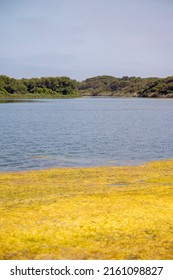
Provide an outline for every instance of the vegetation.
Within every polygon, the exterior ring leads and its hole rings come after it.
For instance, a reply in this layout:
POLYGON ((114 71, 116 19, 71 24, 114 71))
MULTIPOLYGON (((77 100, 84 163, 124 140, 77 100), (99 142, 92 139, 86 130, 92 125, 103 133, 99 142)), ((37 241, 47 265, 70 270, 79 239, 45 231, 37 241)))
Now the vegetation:
POLYGON ((67 77, 49 77, 26 79, 16 79, 1 75, 0 78, 0 97, 13 97, 24 98, 28 97, 32 98, 47 97, 53 97, 57 98, 59 97, 92 96, 106 96, 129 97, 162 97, 173 98, 173 76, 165 78, 151 78, 129 77, 125 76, 121 78, 118 78, 110 76, 100 76, 87 79, 81 82, 78 82, 67 77))
POLYGON ((140 166, 85 168, 63 168, 38 171, 33 171, 13 173, 0 173, 0 180, 0 259, 148 259, 153 260, 164 259, 173 260, 173 222, 172 217, 173 209, 172 198, 173 176, 173 160, 148 163, 140 166))
POLYGON ((121 78, 117 78, 110 76, 99 76, 97 77, 89 78, 79 84, 79 91, 81 95, 102 96, 108 96, 131 97, 166 97, 173 98, 173 76, 165 78, 151 78, 129 77, 125 76, 121 78))
POLYGON ((78 82, 67 77, 49 77, 41 78, 23 79, 17 80, 19 79, 10 78, 6 76, 0 76, 0 97, 23 97, 21 98, 29 97, 33 98, 46 97, 59 97, 78 96, 77 85, 78 87, 78 82))

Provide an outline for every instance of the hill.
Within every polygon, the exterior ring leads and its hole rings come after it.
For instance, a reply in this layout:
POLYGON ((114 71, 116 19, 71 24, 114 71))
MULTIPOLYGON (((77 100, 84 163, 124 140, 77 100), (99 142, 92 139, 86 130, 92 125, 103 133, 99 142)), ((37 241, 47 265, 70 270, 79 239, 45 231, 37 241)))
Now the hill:
POLYGON ((95 96, 104 96, 127 97, 140 97, 163 98, 173 98, 173 76, 165 78, 151 77, 150 78, 132 77, 124 76, 120 78, 105 75, 89 78, 81 82, 73 80, 68 77, 48 77, 25 79, 15 79, 1 74, 0 79, 0 97, 3 98, 9 97, 18 98, 39 98, 50 97, 54 98, 63 97, 95 96))
POLYGON ((85 80, 80 83, 78 88, 81 96, 106 96, 129 97, 160 97, 158 98, 164 97, 173 98, 173 76, 165 78, 159 78, 155 77, 147 78, 135 77, 131 77, 125 76, 121 78, 118 78, 110 76, 99 76, 91 78, 85 80))

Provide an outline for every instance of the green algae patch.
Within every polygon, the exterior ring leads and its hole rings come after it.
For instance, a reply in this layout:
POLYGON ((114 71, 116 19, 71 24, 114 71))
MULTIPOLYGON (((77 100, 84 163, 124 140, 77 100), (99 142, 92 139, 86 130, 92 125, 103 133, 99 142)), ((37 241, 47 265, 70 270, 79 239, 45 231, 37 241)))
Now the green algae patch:
POLYGON ((173 164, 173 160, 150 162, 140 166, 106 167, 82 168, 63 168, 35 171, 4 173, 0 173, 0 259, 90 259, 149 259, 156 260, 173 258, 173 164))

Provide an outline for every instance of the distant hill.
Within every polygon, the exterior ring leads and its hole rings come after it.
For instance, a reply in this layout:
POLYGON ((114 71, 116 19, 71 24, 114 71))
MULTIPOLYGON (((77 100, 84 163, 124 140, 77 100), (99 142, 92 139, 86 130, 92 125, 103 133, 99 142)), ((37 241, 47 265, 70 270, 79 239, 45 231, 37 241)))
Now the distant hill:
POLYGON ((112 76, 96 76, 98 77, 93 77, 85 80, 80 83, 78 88, 81 96, 106 96, 129 97, 159 97, 159 98, 163 97, 172 98, 173 96, 173 76, 165 78, 159 78, 155 77, 149 78, 131 77, 125 76, 121 78, 117 78, 112 76))
POLYGON ((76 81, 71 79, 67 77, 48 77, 25 79, 15 79, 1 74, 0 79, 0 97, 2 98, 9 97, 24 98, 28 97, 33 98, 51 97, 55 98, 62 97, 94 96, 106 96, 129 97, 140 97, 163 98, 173 98, 173 76, 165 78, 159 78, 155 77, 147 78, 135 77, 131 77, 125 76, 121 78, 110 76, 100 76, 89 78, 81 82, 76 81))

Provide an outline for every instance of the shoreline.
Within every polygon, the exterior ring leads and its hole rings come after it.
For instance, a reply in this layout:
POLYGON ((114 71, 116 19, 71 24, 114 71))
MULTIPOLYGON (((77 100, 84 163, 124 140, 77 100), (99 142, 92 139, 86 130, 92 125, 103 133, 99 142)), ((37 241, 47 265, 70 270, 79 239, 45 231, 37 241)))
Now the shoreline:
POLYGON ((51 95, 45 96, 33 96, 29 95, 23 96, 19 95, 11 96, 6 96, 0 95, 0 101, 3 100, 27 100, 52 99, 68 99, 85 98, 99 98, 97 99, 106 98, 123 99, 157 99, 161 100, 168 99, 172 100, 173 98, 173 97, 167 96, 160 96, 156 97, 148 96, 144 97, 138 96, 129 96, 103 95, 96 95, 98 96, 90 95, 80 95, 72 96, 74 95, 62 96, 64 95, 56 96, 49 96, 51 95))
POLYGON ((62 166, 52 167, 33 169, 28 169, 14 170, 10 170, 4 171, 0 170, 0 175, 3 174, 8 174, 21 173, 40 172, 56 170, 60 170, 64 169, 71 170, 75 170, 79 169, 83 170, 88 169, 98 169, 121 168, 128 168, 132 167, 136 168, 137 167, 141 167, 150 164, 156 163, 169 162, 173 161, 173 158, 167 158, 165 159, 144 161, 134 164, 126 164, 108 165, 102 165, 84 166, 62 166))

